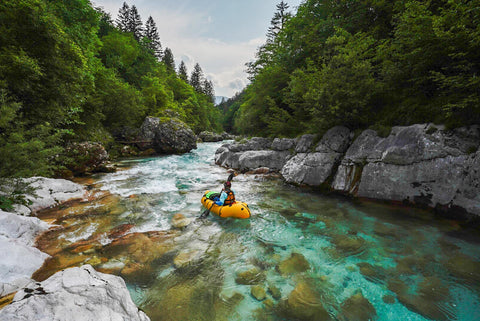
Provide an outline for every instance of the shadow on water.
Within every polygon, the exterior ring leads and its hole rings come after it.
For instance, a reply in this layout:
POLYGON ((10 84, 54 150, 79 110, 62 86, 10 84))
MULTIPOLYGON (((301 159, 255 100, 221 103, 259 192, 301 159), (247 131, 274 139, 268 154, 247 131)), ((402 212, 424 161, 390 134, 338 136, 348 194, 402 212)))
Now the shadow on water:
POLYGON ((355 202, 341 197, 320 195, 314 192, 283 184, 281 180, 242 175, 234 178, 233 187, 238 199, 248 203, 253 215, 249 220, 222 219, 212 214, 205 219, 198 219, 201 212, 200 199, 205 190, 218 190, 228 175, 226 170, 215 165, 212 158, 219 143, 206 143, 187 155, 166 156, 125 162, 123 171, 99 176, 90 186, 97 196, 88 202, 74 202, 66 207, 45 211, 39 216, 58 225, 38 239, 38 247, 53 256, 33 277, 41 280, 66 267, 90 264, 100 271, 123 276, 135 302, 153 320, 459 320, 480 320, 480 252, 478 248, 478 236, 462 228, 457 222, 437 219, 429 212, 369 202, 355 202))

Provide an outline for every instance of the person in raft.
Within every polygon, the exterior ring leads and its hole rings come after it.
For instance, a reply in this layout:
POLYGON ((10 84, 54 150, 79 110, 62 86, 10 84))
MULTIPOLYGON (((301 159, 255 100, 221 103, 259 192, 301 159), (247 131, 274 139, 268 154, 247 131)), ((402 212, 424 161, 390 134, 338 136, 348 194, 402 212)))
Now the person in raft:
POLYGON ((222 190, 221 193, 220 197, 218 201, 215 201, 215 204, 221 206, 227 206, 235 203, 235 195, 233 191, 231 189, 231 181, 226 181, 222 190))

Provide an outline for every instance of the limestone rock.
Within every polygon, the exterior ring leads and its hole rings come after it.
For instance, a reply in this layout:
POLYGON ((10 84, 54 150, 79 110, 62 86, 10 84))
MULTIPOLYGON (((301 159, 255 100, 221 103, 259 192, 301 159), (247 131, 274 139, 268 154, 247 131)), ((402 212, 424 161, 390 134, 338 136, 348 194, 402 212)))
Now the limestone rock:
POLYGON ((310 151, 312 147, 314 141, 316 137, 315 135, 307 134, 302 136, 297 140, 295 151, 297 153, 306 153, 310 151))
POLYGON ((281 170, 282 175, 288 183, 303 184, 314 186, 318 186, 324 183, 330 175, 334 173, 334 166, 339 160, 342 154, 333 152, 330 153, 316 152, 314 153, 299 153, 290 159, 281 170))
POLYGON ((296 140, 295 139, 283 138, 275 138, 272 143, 271 148, 272 150, 279 151, 283 151, 290 150, 294 148, 295 148, 296 142, 296 140))
POLYGON ((478 150, 480 143, 480 126, 465 127, 450 131, 440 126, 435 126, 431 124, 416 124, 418 125, 393 127, 389 136, 384 138, 380 137, 372 130, 366 130, 354 141, 345 154, 338 169, 332 184, 334 190, 352 194, 360 197, 412 203, 438 208, 444 211, 462 209, 472 214, 480 215, 480 173, 478 169, 480 165, 480 154, 478 150))
POLYGON ((150 148, 153 148, 158 154, 179 154, 188 152, 196 148, 196 137, 193 131, 183 122, 175 118, 161 117, 163 118, 147 117, 141 127, 140 130, 139 141, 145 141, 138 146, 143 150, 150 148))
POLYGON ((89 264, 78 268, 72 268, 57 273, 48 279, 40 283, 34 283, 16 294, 12 303, 0 311, 0 320, 73 320, 138 320, 145 321, 150 319, 137 308, 130 297, 124 281, 119 277, 97 272, 89 264))
POLYGON ((25 182, 30 184, 28 185, 35 189, 36 196, 27 195, 26 198, 33 202, 29 207, 33 212, 61 204, 63 202, 74 199, 83 199, 87 194, 85 187, 65 179, 56 179, 40 177, 25 178, 25 182))
POLYGON ((66 167, 76 175, 82 175, 97 172, 109 172, 108 166, 109 155, 102 144, 95 142, 82 142, 80 143, 71 143, 66 149, 66 153, 69 158, 73 159, 72 163, 67 163, 66 167))
POLYGON ((317 145, 315 149, 316 152, 322 152, 327 153, 331 152, 340 153, 345 153, 349 146, 353 137, 353 133, 347 128, 343 126, 335 126, 327 131, 322 137, 317 145))
POLYGON ((262 167, 267 167, 272 170, 279 170, 286 164, 287 158, 290 154, 288 151, 281 152, 269 150, 262 150, 256 151, 246 151, 242 153, 238 160, 238 168, 242 171, 246 171, 257 168, 262 167))
POLYGON ((198 138, 202 140, 204 142, 216 142, 224 140, 224 136, 221 134, 219 134, 211 132, 205 131, 203 131, 198 134, 198 138))
POLYGON ((12 239, 0 237, 0 297, 18 290, 31 282, 30 278, 35 271, 40 268, 49 255, 42 252, 34 247, 28 246, 19 241, 12 239))
POLYGON ((36 235, 42 232, 47 230, 49 228, 48 224, 35 217, 26 217, 6 212, 0 210, 0 238, 15 239, 17 243, 22 244, 28 246, 33 246, 35 239, 36 235))

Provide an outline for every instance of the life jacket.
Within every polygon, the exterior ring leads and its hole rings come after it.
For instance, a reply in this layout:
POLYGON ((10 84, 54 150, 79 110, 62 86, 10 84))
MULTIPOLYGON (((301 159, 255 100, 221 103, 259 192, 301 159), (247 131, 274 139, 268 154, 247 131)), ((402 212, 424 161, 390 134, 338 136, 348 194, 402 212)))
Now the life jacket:
POLYGON ((224 202, 224 206, 230 205, 235 203, 235 197, 234 193, 230 190, 229 191, 225 190, 225 193, 227 193, 227 197, 224 202))

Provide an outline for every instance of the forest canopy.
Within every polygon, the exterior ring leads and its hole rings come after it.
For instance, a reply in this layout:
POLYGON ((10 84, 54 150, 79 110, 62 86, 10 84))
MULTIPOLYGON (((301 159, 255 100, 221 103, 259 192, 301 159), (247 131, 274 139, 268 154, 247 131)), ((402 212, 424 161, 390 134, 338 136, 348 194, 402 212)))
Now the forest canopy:
POLYGON ((440 0, 416 1, 351 0, 347 1, 325 0, 306 0, 299 7, 295 15, 291 14, 287 4, 283 1, 278 5, 267 34, 267 42, 258 49, 255 60, 247 64, 251 84, 224 108, 236 114, 223 122, 231 125, 236 133, 269 136, 294 136, 304 133, 320 133, 335 125, 344 125, 354 130, 370 127, 383 130, 395 125, 430 122, 441 123, 451 127, 480 123, 480 0, 444 1, 440 0))
POLYGON ((199 65, 194 74, 195 84, 189 82, 184 64, 179 76, 176 72, 173 53, 169 48, 163 48, 153 18, 149 17, 144 25, 136 7, 124 3, 115 22, 100 8, 93 8, 89 0, 56 1, 52 0, 1 0, 0 5, 0 177, 41 175, 50 176, 63 165, 59 157, 68 143, 75 141, 98 141, 105 144, 124 136, 140 126, 146 116, 174 115, 186 123, 196 132, 204 130, 221 131, 220 111, 214 107, 214 97, 213 84, 205 78, 199 65))

